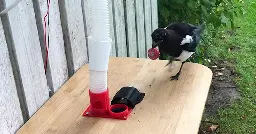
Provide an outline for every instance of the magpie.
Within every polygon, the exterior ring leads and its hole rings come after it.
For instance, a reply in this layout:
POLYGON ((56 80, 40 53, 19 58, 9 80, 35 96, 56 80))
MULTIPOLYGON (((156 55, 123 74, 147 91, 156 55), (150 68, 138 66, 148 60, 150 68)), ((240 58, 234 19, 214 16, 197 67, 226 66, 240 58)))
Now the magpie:
POLYGON ((164 28, 159 28, 155 29, 151 35, 152 39, 152 48, 158 47, 160 52, 164 52, 165 53, 169 56, 171 57, 168 62, 166 66, 173 62, 174 61, 179 61, 183 62, 177 74, 169 78, 172 80, 178 80, 182 68, 185 61, 189 58, 194 54, 199 43, 201 39, 201 35, 203 32, 205 24, 204 23, 200 25, 193 25, 188 23, 180 22, 175 22, 164 28))

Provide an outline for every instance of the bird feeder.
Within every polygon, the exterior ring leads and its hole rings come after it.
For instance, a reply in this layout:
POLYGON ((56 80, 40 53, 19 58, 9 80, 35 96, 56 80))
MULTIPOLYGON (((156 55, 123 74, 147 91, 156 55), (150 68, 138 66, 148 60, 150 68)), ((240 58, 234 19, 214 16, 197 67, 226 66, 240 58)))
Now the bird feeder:
POLYGON ((111 47, 110 28, 109 19, 109 15, 108 0, 91 0, 92 14, 91 13, 92 19, 92 36, 88 37, 89 57, 90 81, 89 85, 90 85, 89 93, 90 99, 90 104, 88 108, 84 111, 83 115, 89 117, 97 117, 110 118, 121 119, 126 120, 129 115, 134 107, 143 99, 145 94, 139 92, 136 88, 132 87, 123 87, 113 98, 110 106, 109 90, 107 84, 107 75, 108 65, 111 47))

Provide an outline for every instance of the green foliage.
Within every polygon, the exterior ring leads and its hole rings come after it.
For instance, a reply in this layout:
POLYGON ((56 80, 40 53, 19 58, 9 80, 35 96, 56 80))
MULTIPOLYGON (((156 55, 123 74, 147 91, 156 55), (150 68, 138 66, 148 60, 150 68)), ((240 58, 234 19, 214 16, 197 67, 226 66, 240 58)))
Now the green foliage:
POLYGON ((216 133, 221 134, 256 134, 256 97, 256 46, 255 48, 256 39, 254 38, 256 35, 256 27, 255 23, 256 17, 256 0, 245 0, 245 9, 247 13, 236 18, 236 23, 240 28, 236 30, 235 35, 236 36, 230 35, 230 30, 222 29, 218 33, 216 37, 214 37, 214 44, 210 45, 208 49, 209 56, 212 58, 215 58, 219 60, 224 60, 230 62, 233 69, 238 75, 235 80, 242 98, 236 101, 230 106, 226 108, 220 109, 217 116, 215 116, 213 121, 218 123, 220 126, 216 133), (234 47, 238 47, 238 49, 230 51, 229 47, 230 48, 234 47))
MULTIPOLYGON (((211 43, 211 38, 215 36, 217 32, 220 27, 224 27, 231 26, 232 29, 235 29, 235 24, 234 22, 236 17, 240 14, 244 14, 245 12, 243 6, 243 0, 158 0, 159 16, 159 27, 165 27, 172 22, 187 22, 193 24, 200 24, 198 23, 206 22, 207 27, 207 31, 204 35, 203 40, 195 55, 190 61, 205 64, 208 62, 206 52, 207 47, 205 47, 211 43)), ((166 59, 166 56, 162 56, 161 59, 166 59)))
POLYGON ((242 6, 243 1, 241 0, 158 0, 159 10, 160 27, 164 27, 170 23, 170 22, 181 21, 188 22, 193 24, 197 24, 203 21, 208 22, 206 23, 211 24, 215 27, 213 28, 218 28, 221 26, 227 26, 228 22, 229 23, 234 27, 234 21, 235 17, 239 14, 244 13, 244 9, 242 6))

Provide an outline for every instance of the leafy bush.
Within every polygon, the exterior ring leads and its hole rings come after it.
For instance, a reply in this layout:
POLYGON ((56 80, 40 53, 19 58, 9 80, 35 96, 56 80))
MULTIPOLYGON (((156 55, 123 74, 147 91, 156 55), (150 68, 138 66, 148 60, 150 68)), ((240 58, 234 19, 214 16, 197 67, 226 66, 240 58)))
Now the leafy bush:
MULTIPOLYGON (((193 24, 198 24, 202 22, 206 22, 207 28, 202 42, 194 57, 191 61, 201 63, 205 63, 207 56, 205 52, 207 48, 206 46, 212 41, 211 38, 215 36, 217 32, 220 27, 224 27, 231 26, 232 29, 235 29, 235 25, 234 21, 237 16, 244 13, 243 2, 242 0, 158 0, 159 18, 159 27, 165 27, 172 22, 187 22, 193 24)), ((166 59, 167 56, 161 55, 160 59, 166 59)))

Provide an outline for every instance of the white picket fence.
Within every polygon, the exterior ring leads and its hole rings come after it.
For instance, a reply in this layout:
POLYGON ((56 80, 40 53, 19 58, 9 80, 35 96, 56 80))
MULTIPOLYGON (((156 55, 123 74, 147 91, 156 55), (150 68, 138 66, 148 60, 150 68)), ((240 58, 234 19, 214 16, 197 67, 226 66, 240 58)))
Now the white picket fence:
MULTIPOLYGON (((80 67, 88 62, 87 38, 92 32, 89 0, 51 0, 50 11, 50 20, 49 33, 50 37, 49 44, 49 64, 46 76, 44 70, 44 64, 45 50, 43 34, 43 18, 47 10, 47 0, 24 0, 6 14, 1 16, 0 23, 0 117, 0 134, 15 133, 18 128, 23 124, 58 90, 80 67)), ((111 56, 126 57, 131 57, 146 58, 147 50, 151 45, 151 32, 158 27, 157 4, 157 0, 109 0, 110 17, 112 44, 111 56)), ((1 11, 17 0, 0 0, 0 11, 1 11)))

